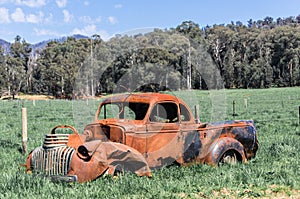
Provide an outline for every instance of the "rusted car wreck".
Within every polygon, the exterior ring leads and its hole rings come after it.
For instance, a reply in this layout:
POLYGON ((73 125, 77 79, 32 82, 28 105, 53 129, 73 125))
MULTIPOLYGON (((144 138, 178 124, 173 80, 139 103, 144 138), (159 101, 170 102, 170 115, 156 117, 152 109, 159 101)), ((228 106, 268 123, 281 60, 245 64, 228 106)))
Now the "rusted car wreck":
POLYGON ((154 93, 141 93, 139 94, 123 94, 105 98, 100 104, 95 116, 94 122, 86 126, 82 134, 78 133, 74 127, 65 125, 54 127, 49 134, 45 135, 43 146, 34 149, 29 155, 26 162, 26 168, 27 172, 41 173, 56 179, 67 181, 73 181, 84 182, 93 180, 105 174, 113 175, 119 172, 128 171, 133 172, 140 176, 151 176, 151 171, 175 163, 182 165, 186 165, 194 163, 204 163, 212 165, 217 165, 222 162, 226 163, 235 162, 245 162, 254 157, 258 148, 257 132, 252 120, 229 121, 210 123, 200 123, 193 115, 186 103, 177 97, 168 94, 154 93), (74 134, 56 134, 56 130, 60 128, 71 128, 74 134))

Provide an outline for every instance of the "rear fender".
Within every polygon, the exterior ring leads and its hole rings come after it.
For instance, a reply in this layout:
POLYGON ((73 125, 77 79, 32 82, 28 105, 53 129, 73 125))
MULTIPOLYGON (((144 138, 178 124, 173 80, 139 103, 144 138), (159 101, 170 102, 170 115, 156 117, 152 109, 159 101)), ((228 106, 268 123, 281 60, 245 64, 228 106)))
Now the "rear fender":
POLYGON ((219 139, 212 145, 211 150, 205 159, 205 163, 215 166, 217 166, 223 154, 227 151, 234 150, 232 151, 236 152, 238 156, 238 160, 242 161, 243 162, 247 162, 247 159, 244 152, 244 148, 242 144, 238 141, 237 140, 232 138, 227 137, 225 138, 221 138, 219 139))

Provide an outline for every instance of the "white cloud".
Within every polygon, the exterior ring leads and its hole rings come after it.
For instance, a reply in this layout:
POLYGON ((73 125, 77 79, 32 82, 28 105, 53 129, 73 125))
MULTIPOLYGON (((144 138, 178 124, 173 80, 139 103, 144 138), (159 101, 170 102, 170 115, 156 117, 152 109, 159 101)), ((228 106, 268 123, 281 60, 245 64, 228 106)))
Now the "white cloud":
POLYGON ((44 14, 40 11, 38 15, 30 14, 27 16, 26 17, 26 21, 30 23, 39 23, 43 21, 44 14))
POLYGON ((101 16, 98 17, 94 19, 89 16, 83 16, 79 18, 81 22, 88 24, 92 24, 101 22, 102 18, 101 16))
POLYGON ((14 22, 18 22, 23 23, 27 22, 28 23, 39 23, 43 21, 44 15, 42 11, 38 12, 38 14, 31 14, 25 15, 22 9, 20 8, 16 8, 16 10, 11 14, 11 18, 12 18, 14 22))
POLYGON ((59 8, 62 8, 66 6, 67 2, 67 0, 56 0, 56 3, 59 8))
POLYGON ((40 29, 34 28, 34 31, 37 36, 60 36, 60 34, 58 32, 45 29, 40 29))
POLYGON ((15 3, 18 5, 24 5, 30 7, 41 7, 46 5, 46 0, 15 0, 15 3))
POLYGON ((79 18, 81 22, 86 23, 93 23, 91 17, 89 16, 83 16, 79 18))
POLYGON ((83 28, 82 29, 76 28, 72 31, 72 34, 77 34, 88 35, 86 36, 92 35, 96 33, 96 25, 88 25, 83 28))
POLYGON ((0 8, 0 17, 1 15, 0 20, 0 24, 5 23, 9 23, 10 21, 9 14, 9 10, 5 8, 1 7, 0 8))
POLYGON ((25 19, 25 15, 22 9, 20 8, 16 8, 15 13, 14 11, 11 15, 11 18, 16 22, 23 22, 27 21, 25 19))
POLYGON ((115 24, 118 23, 117 19, 115 17, 111 16, 109 16, 108 19, 111 24, 115 24))
POLYGON ((64 17, 64 21, 66 22, 70 22, 72 20, 73 16, 73 15, 69 13, 69 11, 64 9, 63 11, 64 17))
POLYGON ((122 8, 124 6, 121 4, 117 4, 113 7, 116 8, 122 8))
POLYGON ((103 40, 107 40, 110 36, 105 30, 97 30, 97 29, 96 25, 88 25, 81 29, 77 28, 76 28, 70 33, 73 34, 79 34, 87 36, 91 36, 95 34, 101 35, 100 36, 103 40))

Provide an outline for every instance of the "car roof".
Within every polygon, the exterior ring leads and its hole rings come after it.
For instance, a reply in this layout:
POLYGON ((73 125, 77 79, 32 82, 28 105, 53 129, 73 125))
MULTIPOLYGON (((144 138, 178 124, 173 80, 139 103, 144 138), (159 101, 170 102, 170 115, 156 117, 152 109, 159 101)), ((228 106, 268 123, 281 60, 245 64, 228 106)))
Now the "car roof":
POLYGON ((106 97, 103 101, 103 103, 120 102, 125 102, 125 101, 145 103, 152 103, 164 101, 170 101, 181 102, 183 101, 173 95, 161 93, 131 93, 129 94, 119 94, 112 96, 106 97))

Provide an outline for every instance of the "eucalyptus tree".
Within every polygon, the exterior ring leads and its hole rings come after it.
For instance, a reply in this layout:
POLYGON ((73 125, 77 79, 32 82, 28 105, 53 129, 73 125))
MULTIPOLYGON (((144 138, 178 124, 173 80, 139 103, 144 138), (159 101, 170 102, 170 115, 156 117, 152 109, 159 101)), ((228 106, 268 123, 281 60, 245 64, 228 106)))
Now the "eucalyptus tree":
POLYGON ((81 39, 77 40, 72 37, 68 37, 67 40, 62 43, 55 41, 49 42, 38 58, 37 63, 39 67, 40 78, 41 82, 40 86, 40 90, 49 94, 53 95, 57 97, 66 97, 70 98, 72 96, 76 79, 80 68, 83 64, 89 52, 90 42, 86 39, 81 39))
POLYGON ((0 45, 0 97, 2 94, 3 90, 5 90, 6 84, 5 78, 6 79, 5 75, 6 61, 5 62, 6 57, 5 57, 3 48, 0 45))
POLYGON ((30 48, 30 44, 28 43, 19 36, 16 36, 14 43, 11 44, 9 54, 7 55, 6 66, 4 70, 7 86, 8 91, 12 94, 14 98, 17 93, 21 91, 22 92, 28 92, 28 84, 29 86, 28 79, 31 71, 30 58, 30 57, 32 49, 30 48))
POLYGON ((281 86, 298 86, 300 77, 299 74, 299 70, 300 64, 299 60, 300 50, 300 40, 299 27, 287 26, 282 26, 273 30, 273 50, 272 65, 274 68, 274 76, 276 83, 276 85, 281 86))
POLYGON ((107 43, 104 42, 99 35, 94 35, 86 41, 90 42, 89 43, 89 47, 87 52, 87 56, 80 66, 76 80, 76 86, 75 91, 78 95, 91 96, 100 95, 103 91, 103 87, 100 81, 101 77, 113 58, 112 53, 109 49, 107 43))

